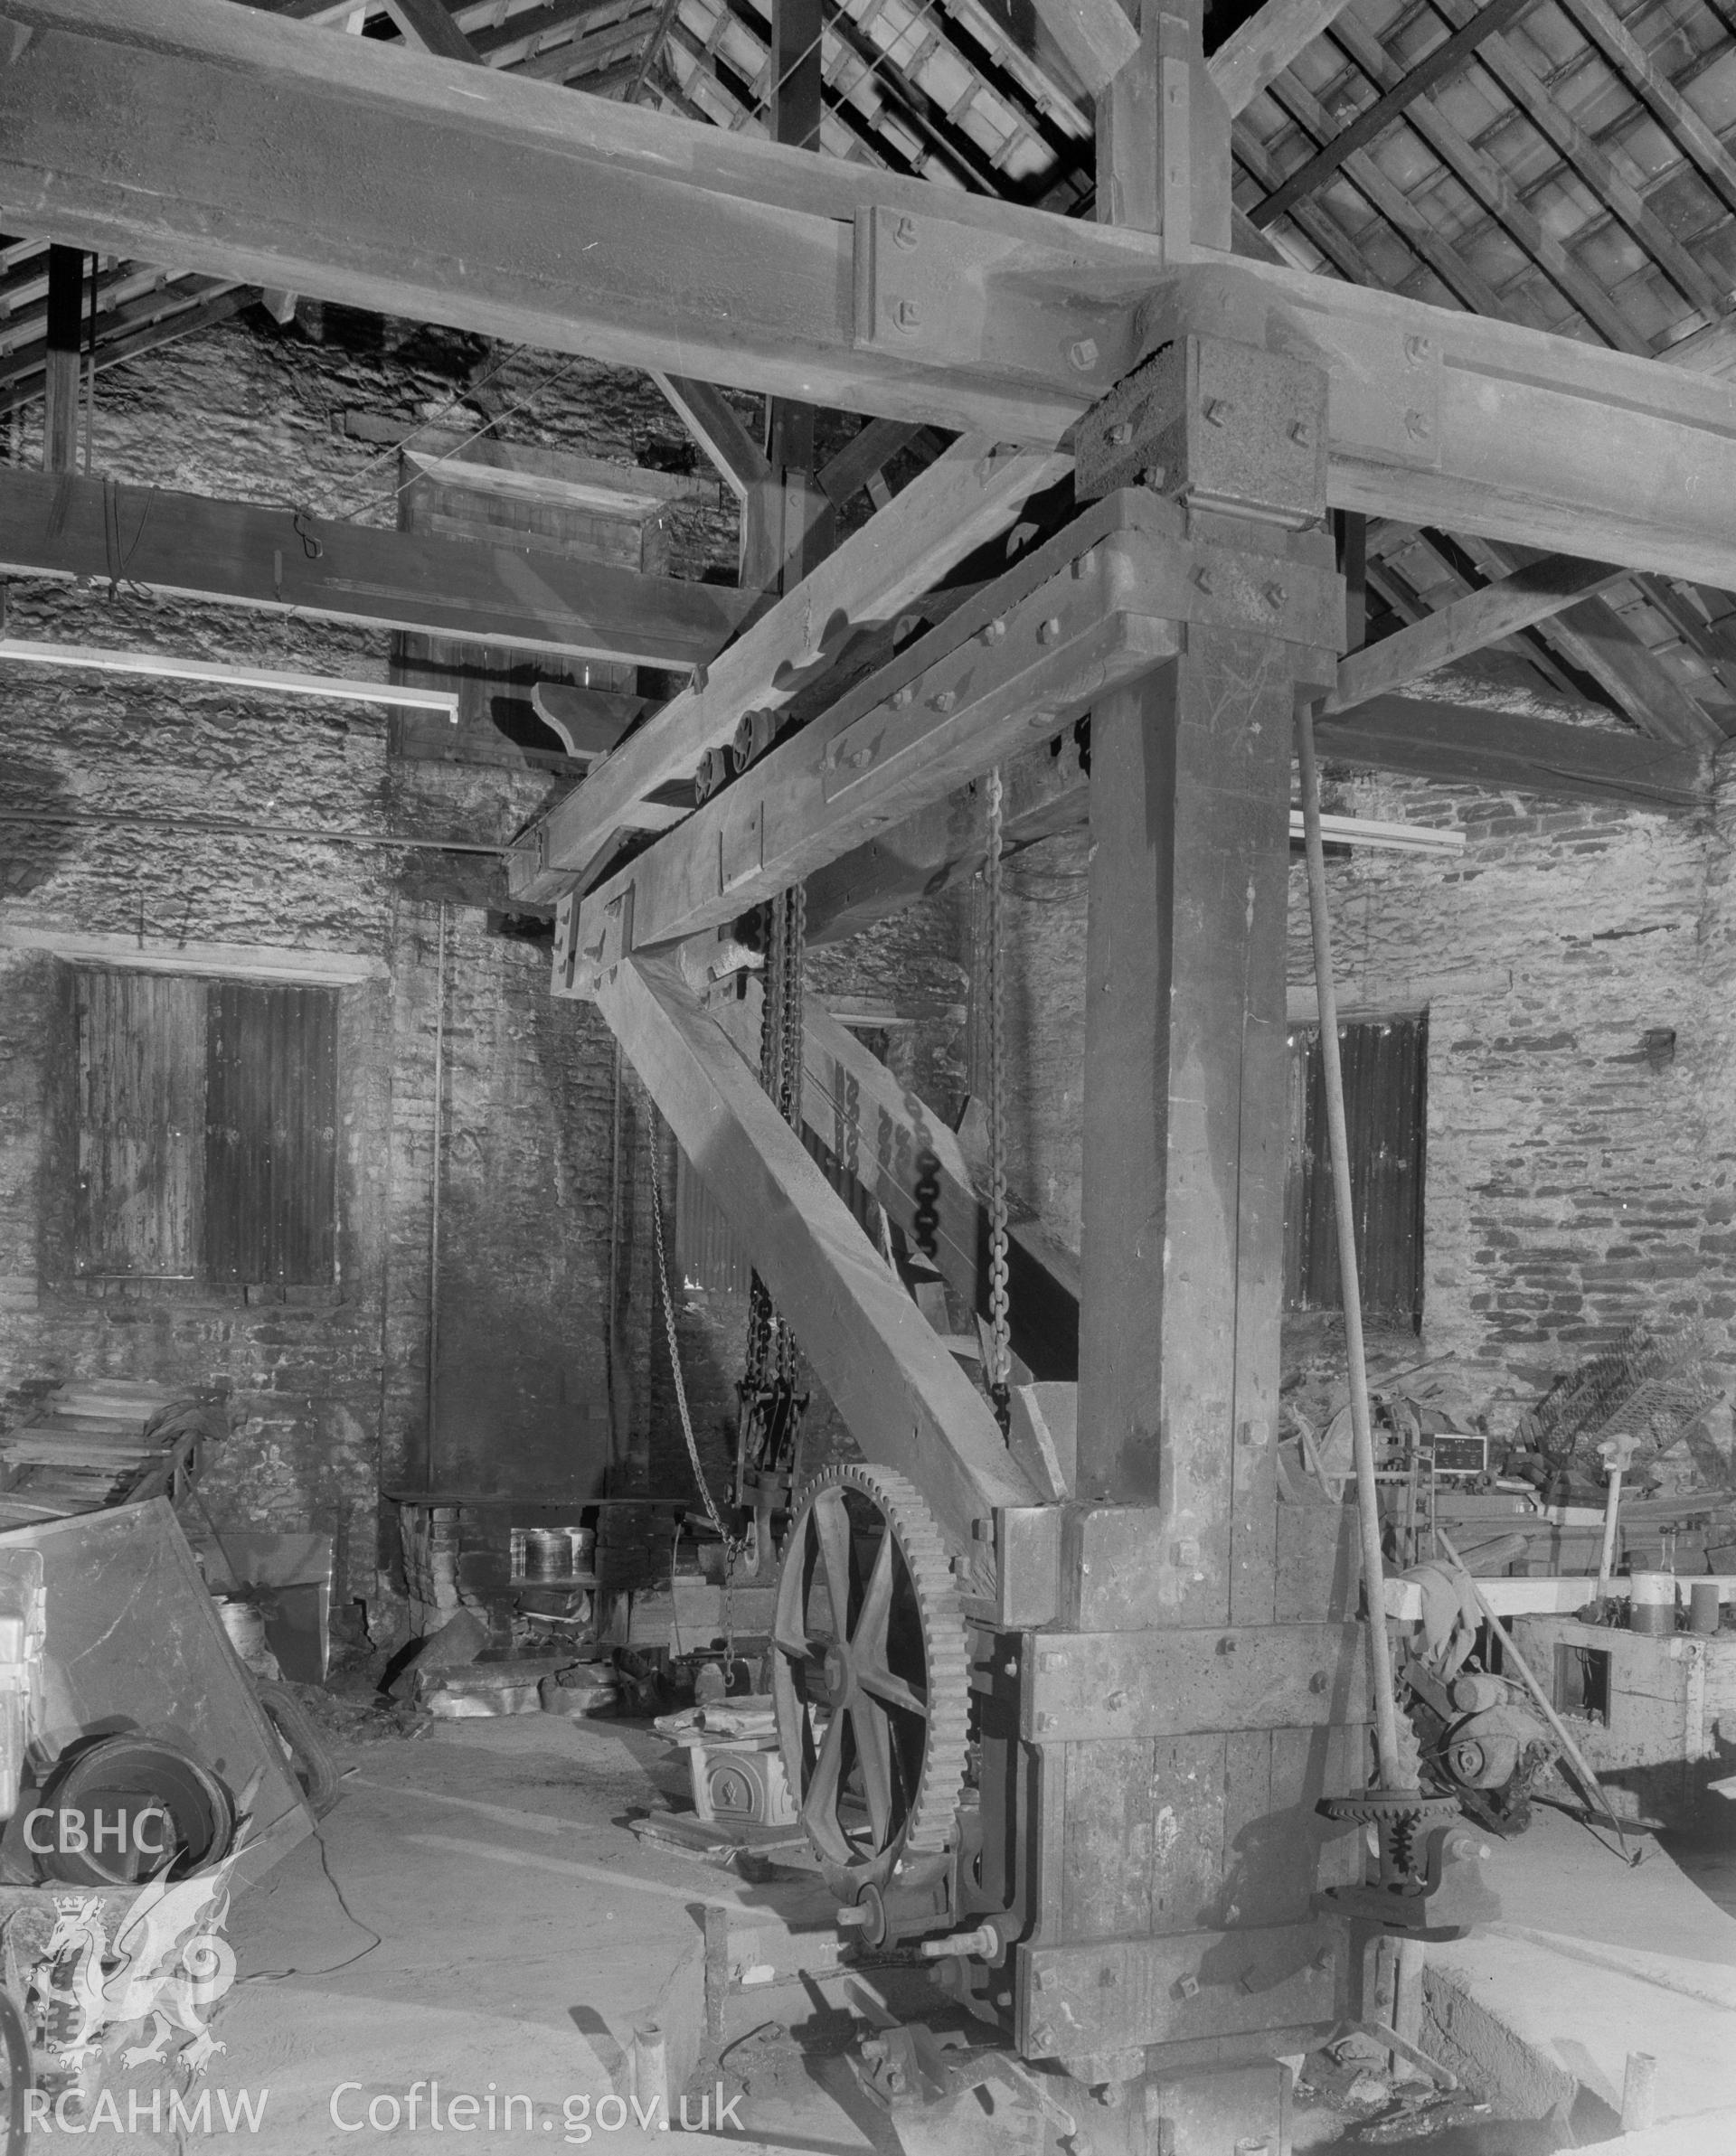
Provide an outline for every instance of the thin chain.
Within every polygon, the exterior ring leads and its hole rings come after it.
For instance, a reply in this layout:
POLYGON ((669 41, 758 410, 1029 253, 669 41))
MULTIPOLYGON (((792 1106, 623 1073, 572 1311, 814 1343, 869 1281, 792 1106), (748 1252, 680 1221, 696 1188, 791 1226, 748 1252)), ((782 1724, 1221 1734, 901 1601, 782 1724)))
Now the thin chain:
POLYGON ((1011 1369, 1006 1181, 1005 1149, 1004 982, 1002 938, 1003 781, 998 766, 986 779, 987 843, 986 861, 989 1092, 989 1297, 990 1335, 988 1388, 1004 1430, 1008 1425, 1011 1369))
POLYGON ((731 1533, 712 1497, 702 1466, 687 1398, 679 1352, 664 1232, 663 1203, 655 1131, 648 1149, 654 1210, 654 1234, 656 1284, 662 1302, 668 1350, 679 1417, 694 1480, 709 1519, 724 1545, 726 1558, 731 1564, 741 1545, 741 1539, 731 1533))

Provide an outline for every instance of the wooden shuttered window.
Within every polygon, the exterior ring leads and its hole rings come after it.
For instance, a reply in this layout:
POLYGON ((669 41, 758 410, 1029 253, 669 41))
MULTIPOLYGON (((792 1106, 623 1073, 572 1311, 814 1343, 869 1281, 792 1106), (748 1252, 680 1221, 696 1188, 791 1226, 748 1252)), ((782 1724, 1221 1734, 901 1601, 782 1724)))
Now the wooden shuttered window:
MULTIPOLYGON (((1363 1306, 1371 1315, 1392 1322, 1415 1323, 1422 1310, 1427 1016, 1414 1014, 1339 1025, 1363 1306)), ((1286 1198, 1286 1307, 1300 1311, 1340 1309, 1342 1295, 1319 1029, 1293 1027, 1290 1035, 1288 1175, 1286 1198)))
POLYGON ((75 977, 78 1041, 76 1266, 81 1276, 191 1285, 326 1285, 335 1279, 337 993, 332 989, 81 969, 75 977))
POLYGON ((305 1285, 329 1282, 334 1276, 335 1226, 336 991, 329 989, 212 981, 208 986, 204 1135, 207 1272, 212 1282, 305 1285))

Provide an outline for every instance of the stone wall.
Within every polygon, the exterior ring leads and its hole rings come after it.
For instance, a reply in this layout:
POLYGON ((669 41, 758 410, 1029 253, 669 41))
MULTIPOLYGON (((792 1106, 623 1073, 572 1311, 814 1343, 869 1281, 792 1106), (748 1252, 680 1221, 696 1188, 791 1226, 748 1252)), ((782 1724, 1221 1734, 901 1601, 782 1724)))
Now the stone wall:
MULTIPOLYGON (((1363 852, 1328 862, 1340 1010, 1359 1016, 1425 1011, 1429 1017, 1424 1317, 1420 1338, 1377 1340, 1386 1369, 1428 1361, 1465 1408, 1503 1428, 1551 1377, 1611 1340, 1631 1321, 1706 1321, 1716 1350, 1732 1360, 1736 1029, 1730 990, 1736 974, 1736 809, 1726 773, 1711 816, 1679 819, 1347 772, 1328 773, 1329 810, 1462 830, 1467 848, 1458 860, 1363 852)), ((1063 1239, 1078 1244, 1087 833, 1081 831, 1047 840, 1008 862, 1005 902, 1012 1180, 1063 1239)), ((1290 917, 1291 1019, 1313 1018, 1313 960, 1300 861, 1293 869, 1290 917)), ((1341 1328, 1298 1323, 1287 1328, 1287 1367, 1341 1352, 1341 1328)))
MULTIPOLYGON (((548 947, 502 919, 504 877, 493 853, 443 852, 440 842, 497 848, 552 795, 545 771, 404 761, 391 755, 385 709, 267 697, 203 685, 14 667, 0 670, 0 943, 108 936, 153 954, 199 943, 263 946, 339 958, 363 977, 341 990, 338 1285, 332 1292, 250 1304, 237 1291, 89 1293, 71 1276, 71 1039, 62 956, 44 947, 0 951, 0 1425, 14 1424, 33 1392, 71 1377, 103 1373, 226 1393, 233 1435, 210 1468, 206 1490, 220 1523, 314 1526, 336 1537, 342 1592, 367 1596, 393 1551, 381 1536, 380 1491, 406 1483, 599 1494, 614 1452, 643 1487, 673 1470, 672 1427, 652 1428, 644 1106, 628 1084, 618 1126, 614 1043, 594 1012, 548 995, 548 947), (428 1434, 436 1030, 444 1063, 434 1439, 428 1434), (610 1272, 619 1304, 611 1424, 610 1272)), ((646 379, 329 309, 307 308, 287 331, 253 314, 99 378, 94 467, 127 480, 394 523, 397 454, 345 431, 347 417, 467 433, 496 419, 505 438, 633 462, 679 450, 680 428, 646 379)), ((122 583, 82 588, 15 581, 8 593, 8 632, 385 680, 391 653, 385 635, 165 601, 122 583)), ((672 570, 703 574, 732 552, 731 517, 683 506, 672 521, 672 570)), ((9 460, 40 463, 39 410, 11 421, 9 460)))

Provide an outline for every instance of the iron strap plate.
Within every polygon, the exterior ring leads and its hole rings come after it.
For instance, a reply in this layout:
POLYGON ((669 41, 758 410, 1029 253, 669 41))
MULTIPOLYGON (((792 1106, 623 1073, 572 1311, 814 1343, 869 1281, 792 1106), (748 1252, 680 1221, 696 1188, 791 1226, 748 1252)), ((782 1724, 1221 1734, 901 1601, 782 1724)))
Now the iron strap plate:
POLYGON ((1021 1735, 1038 1745, 1363 1723, 1370 1711, 1365 1636, 1360 1623, 1163 1629, 1098 1633, 1045 1632, 1023 1634, 1022 1650, 1027 1675, 1021 1699, 1021 1735))
POLYGON ((1185 1933, 1070 1945, 1017 1947, 1018 2046, 1026 2057, 1068 2057, 1301 2025, 1331 2025, 1340 2015, 1340 1983, 1349 1942, 1344 1926, 1323 1917, 1300 1924, 1185 1933))

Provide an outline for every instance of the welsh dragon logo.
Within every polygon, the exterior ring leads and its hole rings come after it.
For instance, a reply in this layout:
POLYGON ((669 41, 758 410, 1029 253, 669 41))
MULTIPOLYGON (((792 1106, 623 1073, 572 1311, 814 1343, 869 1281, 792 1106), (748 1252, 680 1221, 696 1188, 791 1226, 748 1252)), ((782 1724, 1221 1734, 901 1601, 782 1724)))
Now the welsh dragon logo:
POLYGON ((231 1987, 235 1974, 235 1955, 222 1933, 229 1910, 229 1878, 239 1850, 220 1864, 182 1883, 150 1880, 121 1916, 112 1938, 108 1935, 102 1895, 61 1897, 45 1949, 48 2048, 70 2067, 78 2068, 94 2057, 107 2030, 148 2026, 147 2039, 122 2052, 122 2065, 128 2069, 172 2057, 194 2075, 203 2073, 213 2055, 225 2049, 204 2025, 203 2013, 231 1987))

